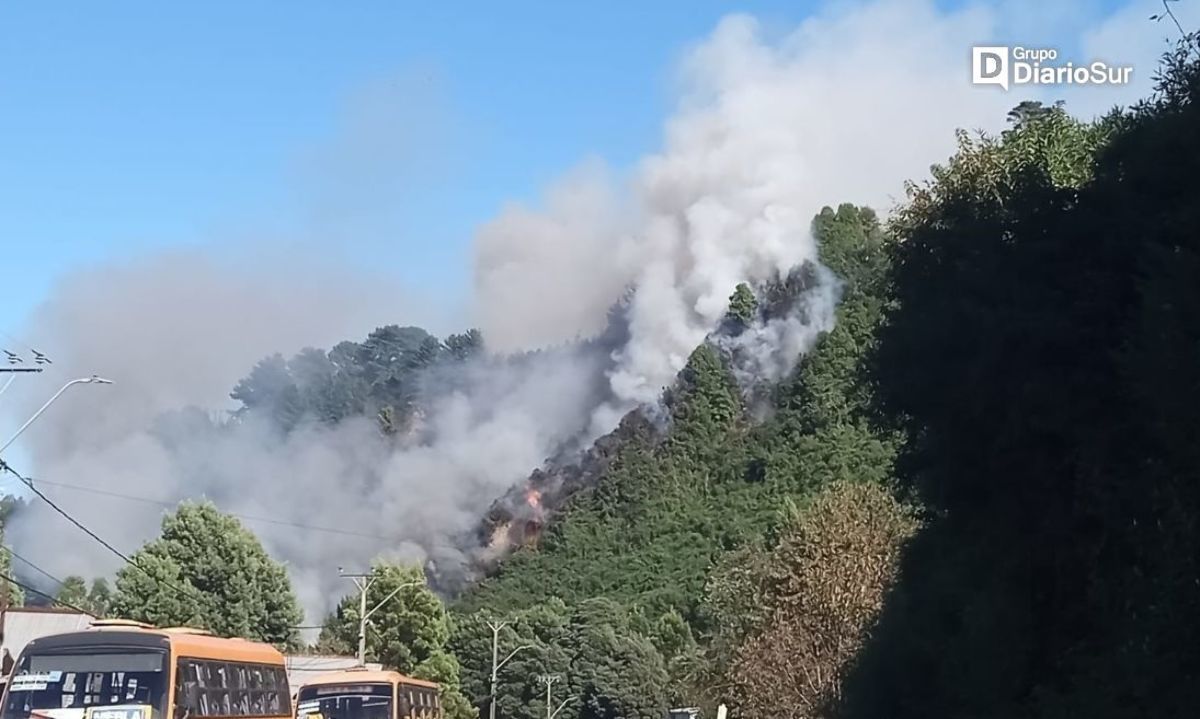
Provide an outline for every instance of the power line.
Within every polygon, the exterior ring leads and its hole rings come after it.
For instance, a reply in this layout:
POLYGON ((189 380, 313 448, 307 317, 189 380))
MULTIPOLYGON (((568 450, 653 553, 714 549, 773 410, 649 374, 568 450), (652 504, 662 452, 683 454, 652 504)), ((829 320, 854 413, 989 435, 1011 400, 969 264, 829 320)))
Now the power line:
MULTIPOLYGON (((359 532, 329 527, 317 526, 277 519, 229 512, 224 513, 247 521, 273 524, 307 530, 389 541, 394 541, 394 537, 359 532)), ((178 505, 166 501, 77 485, 41 479, 35 479, 36 483, 63 488, 92 493, 98 495, 172 508, 178 505)))
POLYGON ((0 458, 0 468, 11 473, 23 482, 34 494, 62 516, 86 534, 111 552, 158 584, 167 586, 184 597, 188 595, 187 591, 168 581, 156 576, 144 568, 130 557, 119 550, 92 531, 60 507, 33 485, 32 481, 22 475, 0 458))
MULTIPOLYGON (((9 552, 12 556, 53 581, 61 587, 65 586, 64 582, 46 571, 34 563, 18 554, 8 546, 4 545, 0 545, 1 548, 9 552)), ((18 585, 37 594, 69 608, 89 614, 91 613, 79 609, 61 601, 56 597, 48 594, 28 587, 22 584, 18 585)), ((289 627, 290 629, 303 630, 323 629, 327 626, 322 624, 320 625, 304 625, 289 627)), ((0 574, 0 579, 5 578, 0 574)))
POLYGON ((10 472, 20 480, 40 499, 90 537, 126 562, 136 567, 136 563, 128 556, 100 537, 81 523, 51 500, 32 484, 30 480, 19 473, 6 463, 0 460, 0 468, 10 472))
POLYGON ((40 567, 29 560, 21 556, 9 547, 5 546, 4 549, 15 558, 51 580, 61 587, 65 586, 64 582, 53 575, 50 574, 40 567))
POLYGON ((66 602, 60 600, 46 593, 29 586, 11 577, 4 574, 0 574, 0 580, 6 581, 27 591, 38 595, 44 597, 54 603, 85 615, 92 616, 92 613, 66 602))
MULTIPOLYGON (((173 584, 150 573, 131 558, 117 549, 64 510, 33 485, 33 480, 22 475, 0 458, 0 470, 9 472, 40 499, 82 531, 131 566, 143 573, 157 583, 163 584, 184 595, 186 591, 173 584)), ((170 507, 175 506, 167 502, 75 485, 38 479, 38 483, 128 500, 170 507)), ((322 531, 376 539, 389 540, 393 538, 325 527, 319 527, 284 521, 245 515, 231 514, 250 521, 259 521, 317 531, 322 531)), ((62 586, 63 582, 31 562, 10 551, 13 556, 62 586)), ((289 627, 296 630, 326 629, 327 625, 304 625, 289 627)), ((44 593, 36 590, 29 590, 41 595, 53 599, 44 593)), ((69 607, 81 612, 78 608, 69 607)))

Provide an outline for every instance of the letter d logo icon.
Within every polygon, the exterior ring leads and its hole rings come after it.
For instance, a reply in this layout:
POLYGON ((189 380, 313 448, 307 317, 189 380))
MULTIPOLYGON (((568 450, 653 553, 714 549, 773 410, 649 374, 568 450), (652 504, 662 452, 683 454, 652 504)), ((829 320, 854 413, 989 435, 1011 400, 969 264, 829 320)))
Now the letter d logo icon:
POLYGON ((999 85, 1007 91, 1009 87, 1009 48, 1004 46, 974 46, 972 50, 972 83, 978 85, 999 85))

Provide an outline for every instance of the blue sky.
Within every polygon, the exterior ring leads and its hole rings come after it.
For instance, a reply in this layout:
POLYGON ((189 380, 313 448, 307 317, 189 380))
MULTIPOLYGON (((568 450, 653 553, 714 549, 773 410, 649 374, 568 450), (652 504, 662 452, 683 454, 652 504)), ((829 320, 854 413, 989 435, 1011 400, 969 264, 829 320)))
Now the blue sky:
MULTIPOLYGON (((816 6, 795 0, 578 3, 557 2, 409 3, 391 1, 252 3, 208 0, 194 3, 90 3, 6 2, 0 5, 0 246, 3 250, 5 300, 0 307, 0 329, 20 334, 25 316, 66 270, 180 244, 215 245, 276 238, 315 242, 323 253, 387 270, 407 286, 452 299, 462 298, 470 280, 469 246, 472 229, 510 200, 532 200, 539 189, 589 153, 622 167, 655 146, 669 101, 669 72, 674 58, 730 12, 749 12, 770 25, 792 26, 816 6), (337 158, 366 126, 357 154, 374 168, 337 158), (355 194, 377 179, 376 196, 355 194)), ((1086 4, 1090 13, 1113 3, 1106 1, 1086 4)))
MULTIPOLYGON (((534 200, 539 188, 590 153, 624 165, 655 146, 669 101, 669 69, 678 52, 705 35, 734 5, 708 0, 679 3, 412 3, 390 0, 255 2, 212 0, 189 3, 61 3, 0 1, 0 265, 3 269, 0 345, 24 353, 28 315, 70 270, 122 262, 170 247, 195 245, 216 250, 277 239, 305 244, 316 254, 370 267, 434 298, 460 302, 469 288, 471 231, 510 200, 534 200)), ((791 24, 805 14, 801 4, 774 0, 738 6, 770 21, 791 24)), ((29 464, 19 443, 8 453, 21 467, 29 464)))
MULTIPOLYGON (((537 188, 590 152, 620 165, 653 147, 667 102, 666 73, 680 48, 704 35, 733 5, 723 2, 594 4, 543 2, 435 4, 386 1, 256 3, 208 1, 200 3, 81 3, 7 2, 0 6, 0 236, 5 274, 0 329, 18 333, 29 308, 43 298, 53 280, 72 267, 125 258, 171 244, 236 242, 256 234, 302 234, 311 228, 311 193, 329 195, 309 155, 336 152, 358 103, 369 104, 372 91, 385 96, 384 117, 400 124, 394 144, 409 121, 435 138, 417 163, 437 166, 435 172, 399 171, 398 191, 369 231, 327 249, 355 260, 389 264, 403 283, 458 294, 469 280, 467 253, 472 228, 510 199, 532 198, 537 188)), ((755 2, 737 7, 784 23, 800 18, 804 7, 796 2, 755 2)), ((403 163, 406 147, 390 148, 403 163)))

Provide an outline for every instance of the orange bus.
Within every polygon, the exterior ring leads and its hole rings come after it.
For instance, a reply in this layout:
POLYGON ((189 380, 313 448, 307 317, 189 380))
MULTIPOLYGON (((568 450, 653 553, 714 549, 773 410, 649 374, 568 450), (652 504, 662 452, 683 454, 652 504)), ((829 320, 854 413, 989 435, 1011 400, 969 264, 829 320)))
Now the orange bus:
POLYGON ((439 696, 439 687, 436 683, 415 679, 393 671, 371 671, 361 668, 331 673, 312 679, 300 687, 296 702, 296 719, 442 719, 442 713, 439 696))
POLYGON ((42 637, 29 642, 15 663, 3 695, 2 719, 180 719, 229 718, 291 719, 292 710, 284 657, 272 646, 243 639, 218 638, 200 630, 185 628, 158 629, 144 624, 120 620, 98 620, 87 630, 42 637))

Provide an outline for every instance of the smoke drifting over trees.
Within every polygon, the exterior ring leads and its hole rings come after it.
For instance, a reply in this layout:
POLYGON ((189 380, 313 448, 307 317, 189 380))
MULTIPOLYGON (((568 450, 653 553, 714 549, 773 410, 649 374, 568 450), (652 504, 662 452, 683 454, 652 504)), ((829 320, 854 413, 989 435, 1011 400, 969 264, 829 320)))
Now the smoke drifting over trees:
MULTIPOLYGON (((782 377, 831 323, 837 282, 820 266, 809 223, 825 204, 847 200, 885 207, 906 178, 923 176, 930 160, 950 154, 956 126, 996 126, 1012 100, 967 85, 962 47, 995 29, 993 17, 973 9, 942 15, 929 3, 882 2, 818 17, 770 42, 750 18, 730 17, 682 59, 678 108, 666 124, 661 150, 638 165, 626 183, 588 165, 548 191, 544 209, 510 208, 479 230, 476 243, 474 304, 486 351, 459 336, 442 339, 389 327, 357 344, 336 344, 393 321, 429 323, 430 317, 406 311, 379 284, 307 273, 291 265, 229 270, 180 256, 86 273, 63 282, 31 324, 64 369, 109 376, 117 385, 75 394, 30 433, 31 473, 39 478, 171 503, 203 495, 225 511, 273 521, 246 520, 272 554, 285 562, 311 620, 322 615, 342 590, 335 567, 360 565, 373 556, 435 563, 440 570, 466 564, 463 543, 495 499, 563 450, 584 448, 637 406, 656 403, 699 344, 720 327, 738 283, 759 289, 801 268, 809 279, 795 303, 716 343, 744 358, 747 377, 782 377), (256 362, 275 353, 236 391, 241 407, 227 396, 256 362)), ((36 504, 15 518, 8 536, 28 557, 62 574, 109 573, 118 561, 72 534, 75 530, 36 504)), ((49 486, 65 508, 129 551, 155 534, 161 514, 150 506, 49 486)))

